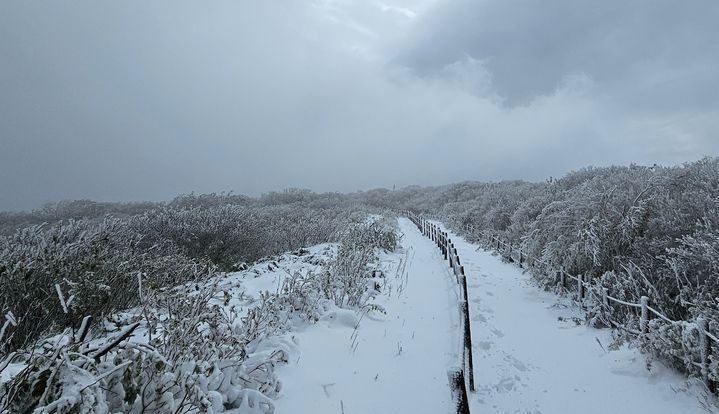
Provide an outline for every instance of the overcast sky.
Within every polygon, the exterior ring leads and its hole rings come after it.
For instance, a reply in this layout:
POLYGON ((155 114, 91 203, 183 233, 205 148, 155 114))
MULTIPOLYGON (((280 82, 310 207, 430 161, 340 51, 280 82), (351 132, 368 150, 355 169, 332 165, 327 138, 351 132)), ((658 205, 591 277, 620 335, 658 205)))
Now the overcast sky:
POLYGON ((268 0, 196 1, 1 0, 0 5, 0 210, 34 208, 47 201, 82 198, 105 200, 163 200, 180 193, 231 190, 252 195, 292 187, 344 192, 371 188, 477 180, 523 179, 541 180, 589 165, 679 163, 719 154, 719 6, 716 0, 383 0, 268 0))

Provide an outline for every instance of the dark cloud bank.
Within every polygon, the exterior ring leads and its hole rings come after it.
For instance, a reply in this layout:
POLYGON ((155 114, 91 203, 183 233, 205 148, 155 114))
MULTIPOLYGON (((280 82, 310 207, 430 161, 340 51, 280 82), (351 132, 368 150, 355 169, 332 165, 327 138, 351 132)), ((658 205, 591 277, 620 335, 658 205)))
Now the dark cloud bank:
POLYGON ((0 5, 0 210, 36 207, 46 201, 69 198, 112 200, 164 199, 183 192, 231 190, 252 194, 289 187, 306 187, 321 191, 349 191, 381 186, 442 183, 463 180, 542 179, 588 165, 639 163, 676 164, 719 152, 719 2, 705 0, 690 2, 653 1, 403 0, 380 2, 358 0, 291 2, 277 0, 240 2, 128 1, 41 1, 7 0, 0 5))

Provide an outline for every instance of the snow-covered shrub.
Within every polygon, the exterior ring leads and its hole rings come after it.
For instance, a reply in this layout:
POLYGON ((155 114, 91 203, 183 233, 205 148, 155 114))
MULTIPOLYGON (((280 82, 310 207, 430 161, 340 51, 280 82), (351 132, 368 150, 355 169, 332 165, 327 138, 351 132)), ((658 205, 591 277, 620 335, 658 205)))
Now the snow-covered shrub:
MULTIPOLYGON (((408 210, 441 218, 449 226, 471 240, 487 240, 487 234, 497 235, 514 246, 522 246, 523 252, 548 264, 533 269, 533 276, 548 289, 557 285, 556 271, 563 268, 572 275, 580 275, 593 286, 590 293, 599 298, 601 289, 607 288, 611 296, 636 304, 642 296, 647 296, 651 307, 673 320, 693 323, 699 315, 710 321, 710 332, 719 332, 713 321, 719 320, 719 188, 719 158, 706 158, 696 162, 674 167, 632 165, 625 167, 587 168, 541 183, 510 181, 495 183, 468 182, 438 187, 411 187, 389 192, 372 191, 356 197, 365 197, 371 206, 408 210)), ((615 323, 637 330, 638 310, 610 302, 608 311, 591 298, 585 304, 590 306, 589 321, 598 322, 608 314, 615 323)), ((681 336, 667 334, 661 341, 653 336, 645 337, 645 341, 658 341, 655 346, 647 345, 646 349, 682 349, 681 336)))
MULTIPOLYGON (((195 292, 180 290, 159 295, 154 306, 167 306, 167 312, 153 306, 152 317, 155 323, 146 323, 160 328, 153 338, 132 340, 128 335, 139 331, 140 322, 135 322, 121 329, 119 333, 101 342, 72 343, 67 333, 57 342, 44 348, 30 359, 28 367, 0 390, 0 407, 12 412, 107 413, 116 412, 139 413, 155 413, 222 412, 234 409, 241 413, 272 413, 274 404, 271 399, 281 387, 273 371, 275 364, 286 360, 286 353, 281 346, 267 348, 257 332, 256 318, 265 317, 264 313, 252 312, 240 321, 233 318, 231 312, 222 312, 209 303, 216 292, 214 286, 208 285, 195 292)), ((262 325, 262 336, 274 334, 270 326, 262 325)))
POLYGON ((257 241, 260 239, 259 230, 253 222, 254 217, 251 211, 236 205, 218 205, 220 206, 181 208, 165 207, 149 211, 132 219, 130 224, 136 232, 143 235, 145 245, 150 246, 158 242, 169 240, 181 249, 186 256, 197 259, 209 260, 224 270, 233 270, 232 266, 247 259, 253 249, 262 251, 266 248, 257 241))
POLYGON ((323 289, 327 297, 332 299, 338 307, 355 307, 362 306, 373 293, 375 272, 370 266, 376 255, 376 249, 395 250, 398 244, 398 236, 391 222, 381 219, 376 219, 349 227, 342 235, 339 250, 335 259, 330 265, 323 284, 323 289))
POLYGON ((719 320, 719 225, 719 203, 713 217, 706 217, 699 221, 693 234, 683 236, 676 247, 670 248, 664 258, 673 278, 678 290, 678 299, 684 301, 688 307, 688 311, 693 317, 701 316, 713 320, 719 320))
POLYGON ((82 315, 100 316, 138 304, 137 274, 143 275, 147 288, 157 289, 208 276, 217 268, 224 270, 236 270, 245 263, 309 245, 338 240, 351 223, 364 221, 364 215, 354 215, 356 209, 345 206, 335 195, 320 195, 300 191, 254 199, 224 194, 182 196, 167 205, 120 205, 89 202, 65 202, 45 208, 42 213, 31 213, 33 218, 46 218, 87 215, 87 219, 60 221, 50 225, 35 225, 22 228, 7 236, 0 236, 0 313, 13 312, 19 324, 7 328, 4 339, 0 339, 0 354, 29 345, 43 333, 78 324, 82 315), (70 304, 68 313, 61 309, 54 291, 55 284, 59 284, 70 304), (142 214, 129 216, 96 218, 103 211, 115 214, 137 211, 142 214), (293 204, 281 204, 282 199, 293 204))
POLYGON ((340 241, 343 246, 364 249, 369 249, 380 248, 389 251, 394 251, 397 247, 399 242, 395 221, 384 217, 374 217, 365 222, 352 225, 349 226, 341 232, 340 241))
MULTIPOLYGON (((79 337, 71 328, 26 355, 27 367, 7 383, 0 386, 0 412, 117 413, 193 413, 197 412, 250 414, 274 412, 273 399, 282 387, 275 373, 276 365, 287 361, 289 350, 294 346, 287 330, 295 323, 315 322, 338 305, 358 308, 371 296, 369 263, 376 259, 376 249, 395 247, 396 237, 388 234, 394 231, 389 222, 360 222, 352 229, 343 233, 337 257, 324 263, 308 257, 309 263, 324 265, 323 272, 295 273, 284 278, 282 285, 276 292, 262 292, 250 308, 242 309, 233 300, 219 276, 203 282, 186 283, 174 288, 164 288, 151 284, 151 275, 140 273, 130 288, 141 305, 126 313, 113 315, 105 324, 105 329, 118 329, 107 338, 79 337), (356 289, 344 284, 350 279, 358 281, 356 289), (346 299, 336 301, 337 294, 345 294, 346 299)), ((65 293, 58 292, 57 302, 69 302, 65 293)), ((93 334, 102 335, 103 329, 96 329, 93 334)))
POLYGON ((338 209, 323 210, 307 208, 300 206, 267 206, 261 207, 230 204, 215 204, 196 206, 190 203, 188 207, 177 207, 171 206, 152 210, 134 218, 131 223, 134 229, 145 237, 144 243, 148 246, 163 240, 169 240, 182 249, 183 253, 191 258, 209 260, 223 270, 236 270, 237 265, 244 262, 251 262, 265 256, 272 255, 310 245, 337 240, 338 231, 349 225, 348 215, 338 209))
POLYGON ((78 325, 85 315, 101 316, 118 309, 124 309, 137 303, 137 274, 152 275, 151 286, 170 286, 207 275, 212 269, 210 264, 187 258, 171 243, 162 240, 150 247, 142 247, 142 236, 131 230, 124 220, 108 218, 98 223, 85 220, 62 222, 52 226, 32 226, 16 231, 12 236, 0 237, 0 309, 3 313, 11 311, 17 319, 17 326, 12 331, 12 339, 0 353, 30 344, 48 330, 78 325), (66 300, 67 310, 62 307, 54 285, 59 285, 66 300))
POLYGON ((281 290, 286 312, 285 317, 287 321, 292 322, 298 321, 315 322, 320 318, 324 308, 324 302, 327 298, 322 287, 323 278, 321 274, 311 273, 303 274, 297 272, 284 279, 281 290))
MULTIPOLYGON (((217 299, 223 292, 214 284, 200 286, 192 284, 177 289, 149 294, 147 298, 149 311, 123 322, 130 324, 120 329, 119 333, 103 341, 72 343, 69 331, 31 357, 28 367, 0 390, 0 412, 3 408, 15 412, 53 412, 108 413, 112 412, 149 413, 223 412, 234 409, 239 413, 272 413, 274 405, 272 399, 282 386, 274 373, 274 366, 287 360, 287 349, 281 340, 267 341, 285 331, 287 314, 296 310, 291 304, 307 298, 297 298, 307 292, 297 288, 284 290, 278 294, 263 293, 259 304, 240 317, 236 309, 225 306, 217 299)), ((319 292, 315 289, 311 292, 316 298, 319 292)), ((300 276, 292 279, 297 284, 300 276)))
POLYGON ((337 306, 342 307, 348 306, 355 307, 362 304, 368 288, 368 280, 372 275, 368 268, 368 264, 375 256, 373 250, 361 246, 345 245, 341 245, 337 257, 326 274, 324 286, 325 294, 335 302, 337 306))
POLYGON ((40 208, 29 212, 0 212, 0 235, 10 235, 20 228, 46 223, 53 224, 63 221, 88 219, 101 221, 107 216, 121 218, 136 215, 159 206, 159 203, 143 202, 122 203, 102 202, 87 200, 67 200, 54 203, 47 203, 40 208))

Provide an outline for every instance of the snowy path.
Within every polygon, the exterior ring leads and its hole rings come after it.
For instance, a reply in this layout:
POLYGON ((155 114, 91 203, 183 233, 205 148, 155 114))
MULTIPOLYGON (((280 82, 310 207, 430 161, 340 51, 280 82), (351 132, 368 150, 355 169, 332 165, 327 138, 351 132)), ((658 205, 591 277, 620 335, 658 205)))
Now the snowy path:
POLYGON ((381 303, 388 313, 380 320, 363 318, 357 331, 356 348, 353 352, 353 328, 350 315, 340 315, 334 320, 324 320, 296 334, 300 350, 300 358, 277 370, 285 385, 276 405, 276 413, 348 414, 363 413, 372 414, 395 413, 452 413, 447 375, 447 366, 457 365, 458 315, 457 300, 453 281, 435 246, 427 239, 407 219, 400 219, 400 228, 404 235, 402 242, 406 256, 397 254, 387 257, 388 272, 386 292, 392 292, 381 303), (399 257, 407 258, 405 273, 397 272, 399 257))
POLYGON ((469 396, 472 413, 538 413, 551 414, 574 413, 650 413, 654 414, 705 413, 697 385, 687 385, 687 380, 656 362, 647 371, 645 359, 637 350, 624 348, 617 351, 605 351, 611 341, 610 331, 590 328, 573 321, 581 315, 575 306, 564 306, 556 295, 541 290, 533 285, 529 275, 524 273, 515 265, 504 263, 500 259, 455 235, 451 235, 468 277, 476 378, 478 392, 469 396))

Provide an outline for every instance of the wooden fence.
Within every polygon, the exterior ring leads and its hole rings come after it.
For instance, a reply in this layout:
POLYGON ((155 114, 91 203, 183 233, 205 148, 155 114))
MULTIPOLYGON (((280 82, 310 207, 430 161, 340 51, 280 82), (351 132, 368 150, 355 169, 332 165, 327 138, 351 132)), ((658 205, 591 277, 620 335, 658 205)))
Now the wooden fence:
POLYGON ((401 211, 400 213, 410 219, 422 233, 436 244, 445 260, 446 260, 459 286, 460 296, 459 306, 461 314, 463 352, 461 368, 450 370, 448 374, 452 395, 457 407, 457 413, 464 414, 469 414, 469 409, 467 391, 467 385, 470 391, 475 391, 474 373, 472 349, 472 340, 469 311, 468 293, 466 276, 457 251, 447 233, 443 231, 436 225, 420 217, 409 211, 401 211))
MULTIPOLYGON (((649 320, 657 317, 667 324, 676 325, 688 322, 673 320, 652 307, 648 296, 641 295, 638 300, 623 300, 611 295, 608 288, 591 284, 581 275, 572 275, 561 266, 557 269, 549 263, 524 251, 521 246, 516 246, 499 235, 488 232, 478 232, 472 226, 466 226, 462 229, 471 234, 480 234, 489 246, 521 267, 528 267, 534 270, 540 269, 550 274, 554 273, 559 286, 573 294, 583 310, 586 297, 590 296, 599 303, 605 320, 615 327, 637 336, 643 336, 650 332, 649 320), (632 329, 611 319, 612 306, 627 307, 637 312, 639 319, 639 330, 632 329)), ((435 241, 457 276, 462 276, 465 280, 457 282, 462 283, 462 307, 465 329, 464 336, 469 335, 469 351, 464 351, 468 356, 469 372, 473 371, 471 357, 471 333, 468 328, 469 322, 468 312, 464 307, 467 301, 466 280, 458 255, 447 234, 429 220, 442 221, 442 217, 423 215, 419 216, 409 211, 403 211, 402 214, 410 218, 426 236, 435 241)), ((719 345, 719 338, 710 332, 707 318, 700 316, 694 321, 699 335, 700 360, 689 362, 701 371, 702 378, 708 390, 717 395, 717 383, 709 377, 712 347, 712 343, 719 345)), ((471 387, 474 391, 473 377, 469 374, 471 387)), ((467 340, 465 339, 465 350, 467 349, 467 340)))
MULTIPOLYGON (((622 300, 611 296, 608 288, 589 284, 582 275, 573 275, 567 272, 562 266, 554 272, 558 285, 567 291, 571 283, 575 284, 573 289, 575 297, 580 307, 584 309, 584 301, 591 294, 601 305, 601 311, 605 320, 617 328, 638 336, 646 335, 649 331, 649 320, 654 317, 661 319, 666 323, 676 325, 685 321, 674 321, 661 313, 650 305, 649 297, 641 295, 637 302, 622 300), (611 319, 610 312, 613 305, 628 307, 637 310, 639 318, 639 331, 629 328, 611 319)), ((545 261, 526 253, 521 247, 515 246, 510 242, 502 240, 500 236, 486 232, 480 232, 491 247, 521 267, 528 266, 532 268, 552 269, 551 265, 545 261)), ((719 345, 719 338, 709 332, 707 320, 700 316, 695 321, 699 335, 700 361, 691 361, 701 372, 703 381, 710 392, 717 394, 717 383, 709 378, 709 370, 711 347, 711 341, 719 345)), ((466 228, 465 230, 472 232, 473 228, 466 228)))

